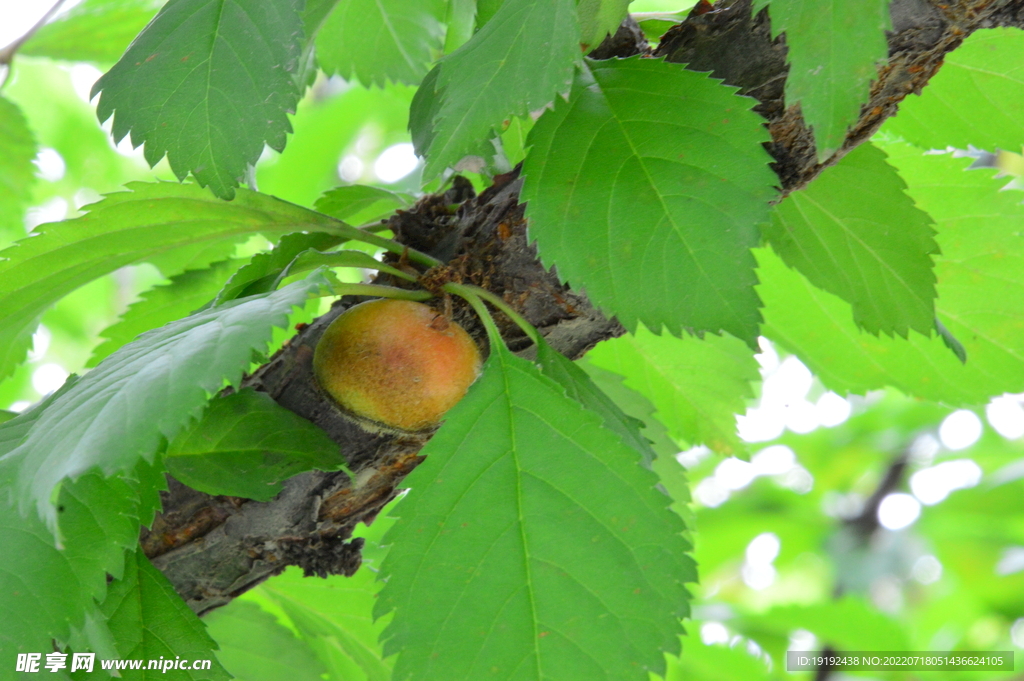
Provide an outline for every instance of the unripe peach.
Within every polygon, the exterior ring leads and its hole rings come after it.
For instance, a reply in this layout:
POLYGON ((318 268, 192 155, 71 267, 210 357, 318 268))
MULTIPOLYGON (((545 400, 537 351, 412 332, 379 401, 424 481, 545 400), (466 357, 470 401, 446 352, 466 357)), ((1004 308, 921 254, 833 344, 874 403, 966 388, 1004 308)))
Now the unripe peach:
POLYGON ((407 431, 421 431, 436 425, 445 412, 461 399, 480 373, 480 355, 477 345, 462 327, 423 304, 405 300, 381 299, 358 304, 343 313, 328 326, 315 349, 313 364, 317 381, 345 410, 374 426, 407 431))

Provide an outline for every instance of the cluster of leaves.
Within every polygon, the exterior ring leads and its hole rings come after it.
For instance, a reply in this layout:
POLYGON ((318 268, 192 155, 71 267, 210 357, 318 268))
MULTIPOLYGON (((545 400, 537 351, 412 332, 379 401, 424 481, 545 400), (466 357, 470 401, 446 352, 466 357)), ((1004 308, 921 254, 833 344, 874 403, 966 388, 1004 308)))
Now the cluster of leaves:
MULTIPOLYGON (((85 375, 0 427, 0 535, 0 610, 19 616, 0 630, 4 675, 12 652, 90 649, 107 658, 212 657, 213 640, 137 548, 138 529, 154 517, 164 470, 207 492, 271 500, 284 478, 311 468, 340 469, 336 446, 313 426, 251 391, 212 397, 239 379, 309 299, 346 290, 326 268, 378 266, 370 256, 338 248, 355 235, 377 246, 398 246, 355 228, 409 204, 407 196, 367 187, 340 187, 320 196, 289 176, 289 158, 313 158, 322 185, 360 124, 331 127, 332 107, 408 106, 411 135, 429 184, 452 168, 499 173, 521 160, 530 231, 542 260, 632 332, 595 348, 585 372, 540 342, 536 363, 513 356, 495 336, 483 376, 429 444, 386 540, 382 591, 364 570, 332 614, 314 602, 292 576, 274 584, 211 621, 229 670, 259 679, 242 652, 265 640, 307 676, 343 678, 645 678, 648 672, 682 674, 688 658, 667 667, 664 652, 677 653, 694 572, 687 488, 672 450, 701 442, 725 455, 745 454, 733 417, 753 394, 759 334, 801 357, 831 390, 855 394, 891 385, 912 396, 956 406, 974 406, 1024 385, 1024 251, 1017 228, 1024 209, 998 178, 934 147, 1016 148, 1021 140, 1020 33, 995 29, 970 37, 920 98, 911 98, 884 132, 778 203, 761 121, 734 88, 677 64, 643 58, 592 62, 582 54, 619 25, 629 4, 620 0, 553 1, 171 0, 153 17, 153 3, 87 0, 24 44, 26 55, 114 64, 94 85, 98 116, 156 166, 165 156, 172 176, 199 183, 137 182, 91 206, 80 217, 41 226, 0 253, 0 379, 16 375, 49 308, 120 268, 149 262, 169 281, 144 293, 103 335, 85 375), (282 199, 253 191, 263 149, 284 150, 296 108, 318 69, 372 86, 395 82, 384 99, 356 89, 295 120, 298 132, 264 184, 282 199), (969 117, 948 104, 967 91, 974 97, 969 117), (257 235, 274 246, 255 255, 241 247, 257 235)), ((839 147, 887 50, 888 2, 834 2, 826 12, 795 0, 760 1, 790 48, 789 102, 799 101, 823 159, 839 147)), ((34 111, 26 118, 12 101, 0 100, 0 229, 15 234, 31 197, 34 111)), ((841 603, 822 613, 774 617, 770 639, 798 626, 851 646, 814 625, 859 608, 841 603)), ((221 668, 190 678, 225 678, 221 668)))

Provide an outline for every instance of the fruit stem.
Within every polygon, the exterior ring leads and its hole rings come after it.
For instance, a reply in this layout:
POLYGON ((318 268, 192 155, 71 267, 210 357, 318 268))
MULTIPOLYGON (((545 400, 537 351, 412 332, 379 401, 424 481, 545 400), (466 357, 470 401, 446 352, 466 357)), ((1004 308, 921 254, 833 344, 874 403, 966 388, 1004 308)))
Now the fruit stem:
POLYGON ((330 230, 343 237, 383 248, 390 252, 400 255, 407 250, 409 260, 428 267, 440 266, 445 263, 429 255, 407 247, 395 241, 352 226, 340 220, 335 220, 334 227, 330 230))
POLYGON ((540 335, 536 328, 512 308, 501 298, 495 294, 483 288, 474 285, 450 283, 445 285, 441 288, 448 292, 462 297, 472 304, 470 296, 481 298, 492 304, 518 325, 535 344, 539 345, 541 340, 540 335))
POLYGON ((420 301, 428 300, 434 297, 430 292, 420 290, 416 291, 387 286, 372 284, 368 284, 332 282, 332 291, 327 295, 350 296, 364 296, 420 301))
POLYGON ((485 326, 492 349, 497 348, 505 343, 490 313, 487 309, 477 291, 484 290, 474 286, 450 283, 444 285, 442 289, 449 293, 462 297, 474 310, 485 326))

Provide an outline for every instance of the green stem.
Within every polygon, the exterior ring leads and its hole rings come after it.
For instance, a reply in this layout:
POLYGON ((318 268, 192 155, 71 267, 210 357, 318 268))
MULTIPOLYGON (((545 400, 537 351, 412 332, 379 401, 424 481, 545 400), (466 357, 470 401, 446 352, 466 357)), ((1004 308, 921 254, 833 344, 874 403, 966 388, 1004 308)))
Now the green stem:
POLYGON ((434 297, 431 293, 422 290, 416 291, 387 286, 371 284, 343 283, 333 284, 333 291, 326 295, 349 296, 365 296, 420 301, 428 300, 434 297))
POLYGON ((473 285, 448 283, 441 288, 448 292, 464 298, 469 302, 469 295, 481 298, 492 304, 507 316, 523 330, 535 344, 540 344, 541 338, 537 329, 518 313, 501 298, 488 290, 473 285))
POLYGON ((393 240, 385 238, 361 229, 352 226, 337 219, 332 231, 343 237, 380 247, 388 251, 399 255, 406 254, 409 260, 428 267, 440 266, 445 263, 429 255, 407 247, 393 240))
POLYGON ((445 285, 441 288, 449 293, 462 297, 475 311, 485 326, 492 348, 500 347, 504 341, 489 311, 478 293, 484 290, 477 287, 450 283, 445 285))

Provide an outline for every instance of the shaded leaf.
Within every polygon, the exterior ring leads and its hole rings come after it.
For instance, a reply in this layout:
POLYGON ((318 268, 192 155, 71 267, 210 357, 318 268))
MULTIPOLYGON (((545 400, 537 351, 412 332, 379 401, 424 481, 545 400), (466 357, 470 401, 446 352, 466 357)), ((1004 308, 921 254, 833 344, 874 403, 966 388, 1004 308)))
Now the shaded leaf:
POLYGON ((112 134, 117 143, 130 133, 133 147, 145 144, 145 158, 152 167, 166 155, 171 168, 180 180, 191 172, 202 186, 209 186, 218 197, 230 199, 248 166, 256 163, 266 145, 280 152, 285 147, 286 134, 292 130, 285 114, 293 111, 301 93, 292 75, 298 72, 302 32, 301 18, 293 0, 171 0, 136 38, 122 58, 94 84, 92 95, 101 94, 96 111, 101 122, 113 116, 112 134))
POLYGON ((107 340, 95 348, 86 366, 93 367, 117 349, 133 340, 142 333, 188 315, 201 308, 213 299, 229 277, 244 261, 236 259, 218 261, 205 269, 187 271, 173 277, 168 284, 157 286, 141 294, 140 300, 129 306, 118 322, 104 329, 100 335, 107 340))
MULTIPOLYGON (((824 0, 817 2, 798 0, 771 0, 769 9, 773 37, 785 32, 790 68, 786 81, 786 105, 799 102, 805 122, 813 129, 819 159, 827 158, 842 145, 848 128, 858 119, 861 106, 868 101, 871 81, 877 77, 877 66, 886 59, 888 52, 886 33, 891 27, 888 0, 824 0)), ((770 0, 760 0, 753 5, 755 13, 770 0)))
POLYGON ((226 396, 214 398, 199 419, 177 435, 166 450, 165 465, 174 477, 192 488, 213 495, 226 495, 268 501, 281 492, 283 479, 311 469, 338 470, 345 467, 337 444, 318 426, 279 405, 267 394, 247 389, 226 396))
POLYGON ((664 61, 632 58, 589 63, 593 80, 580 76, 568 102, 559 102, 535 124, 528 140, 532 147, 525 163, 523 198, 528 202, 529 232, 545 265, 557 265, 559 275, 576 288, 585 288, 591 300, 632 330, 640 322, 659 332, 664 327, 677 336, 685 329, 717 332, 724 330, 754 345, 760 319, 750 247, 759 242, 757 224, 765 219, 777 179, 767 166, 769 158, 761 145, 768 139, 760 118, 749 110, 754 100, 734 95, 736 89, 664 61))
POLYGON ((340 186, 324 193, 315 203, 316 210, 353 225, 357 226, 377 221, 401 208, 409 206, 413 201, 408 195, 392 192, 381 188, 363 185, 340 186))
POLYGON ((214 304, 221 304, 225 302, 250 295, 272 291, 278 278, 292 262, 298 254, 310 249, 327 249, 343 242, 341 237, 319 232, 297 233, 284 235, 271 251, 257 254, 250 261, 231 276, 220 291, 216 293, 214 304))
POLYGON ((37 153, 36 142, 24 116, 18 106, 0 96, 0 238, 6 237, 15 238, 24 234, 24 210, 31 198, 31 189, 36 179, 33 161, 37 153))
POLYGON ((210 670, 181 669, 157 670, 121 670, 122 678, 129 680, 140 679, 145 680, 158 679, 199 681, 203 680, 224 681, 231 678, 218 661, 214 652, 216 645, 207 632, 204 624, 187 606, 164 575, 152 565, 141 551, 136 551, 126 565, 123 577, 111 584, 107 597, 101 605, 122 659, 154 660, 162 658, 170 663, 181 657, 191 662, 198 660, 211 660, 210 670))
POLYGON ((149 523, 160 503, 158 492, 165 484, 161 469, 142 463, 124 477, 108 478, 92 473, 62 485, 57 497, 62 546, 58 547, 51 532, 35 513, 18 513, 10 462, 17 457, 15 450, 44 411, 76 383, 72 378, 65 387, 32 409, 0 427, 0 488, 8 491, 0 493, 0 540, 5 548, 0 554, 0 606, 6 614, 0 633, 0 647, 5 653, 34 652, 52 646, 51 638, 68 641, 83 627, 106 633, 104 618, 95 612, 94 599, 103 599, 107 592, 107 575, 122 576, 125 552, 137 547, 140 523, 149 523))
POLYGON ((265 349, 274 326, 284 326, 288 313, 327 283, 321 274, 317 273, 278 291, 209 309, 145 334, 112 354, 49 406, 19 446, 9 455, 17 469, 17 497, 23 510, 34 504, 39 515, 55 530, 56 512, 51 501, 51 489, 64 478, 74 479, 97 467, 107 476, 134 468, 141 457, 151 461, 162 438, 173 438, 190 417, 195 415, 224 382, 237 386, 254 350, 265 349))
POLYGON ((77 219, 38 226, 31 236, 0 252, 0 378, 6 377, 25 356, 41 314, 56 301, 90 281, 126 265, 146 261, 155 262, 166 275, 178 274, 177 266, 190 265, 192 270, 223 258, 223 251, 254 234, 276 235, 303 229, 330 231, 337 222, 333 218, 263 195, 241 189, 233 203, 220 201, 196 185, 128 183, 128 191, 111 194, 87 208, 88 212, 77 219))
MULTIPOLYGON (((569 91, 575 66, 580 63, 579 32, 573 0, 555 0, 537 3, 532 0, 506 0, 491 19, 464 45, 436 66, 436 84, 423 97, 437 97, 436 105, 423 107, 428 114, 412 114, 410 118, 414 141, 427 136, 430 144, 416 146, 428 159, 423 175, 428 179, 436 176, 447 167, 454 167, 467 154, 479 155, 480 144, 493 136, 493 131, 502 128, 505 120, 513 116, 523 116, 546 107, 558 95, 569 91), (429 127, 431 132, 424 134, 422 127, 429 127)), ((423 87, 433 83, 428 75, 423 87)))
POLYGON ((586 678, 647 679, 647 672, 664 670, 663 651, 678 651, 679 618, 687 613, 689 597, 682 583, 696 578, 678 518, 667 510, 667 498, 653 489, 656 479, 618 435, 602 427, 601 418, 567 397, 559 385, 540 374, 535 366, 494 345, 483 374, 425 448, 426 461, 407 479, 412 489, 400 506, 400 519, 384 540, 393 543, 381 569, 387 580, 374 613, 380 616, 394 610, 394 619, 385 632, 385 653, 399 652, 393 678, 446 679, 573 679, 586 678))
POLYGON ((418 85, 442 44, 447 3, 442 0, 390 0, 386 3, 369 0, 339 0, 324 23, 316 39, 317 58, 322 69, 329 74, 337 73, 347 80, 356 79, 365 86, 384 85, 387 81, 418 85))
POLYGON ((641 461, 645 466, 650 467, 655 457, 651 444, 640 432, 644 426, 643 422, 626 415, 613 400, 598 387, 584 370, 552 348, 546 341, 541 340, 537 348, 537 361, 545 375, 561 385, 569 397, 602 417, 605 427, 619 435, 622 440, 641 456, 641 461))
POLYGON ((873 333, 905 335, 912 329, 928 336, 934 327, 935 278, 931 256, 938 251, 929 216, 916 207, 896 169, 886 162, 887 154, 871 144, 862 144, 800 191, 794 192, 772 210, 772 220, 764 233, 785 262, 803 273, 813 284, 851 303, 856 324, 873 333))

